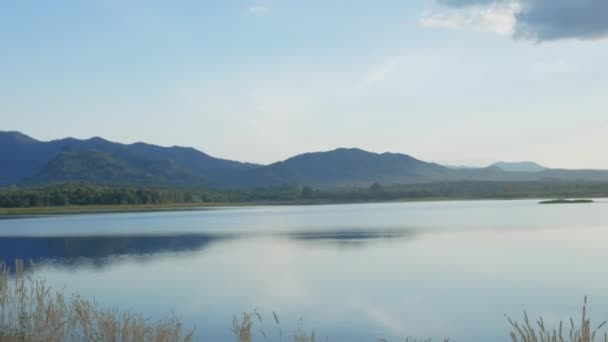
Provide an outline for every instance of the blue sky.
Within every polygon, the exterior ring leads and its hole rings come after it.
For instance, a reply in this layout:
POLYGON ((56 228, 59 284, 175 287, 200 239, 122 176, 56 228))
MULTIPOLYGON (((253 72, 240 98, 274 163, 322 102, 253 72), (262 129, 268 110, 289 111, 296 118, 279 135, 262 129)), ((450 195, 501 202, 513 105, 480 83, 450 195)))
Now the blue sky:
POLYGON ((532 160, 554 167, 583 168, 608 168, 605 150, 608 133, 608 39, 603 39, 607 32, 608 9, 602 0, 454 0, 370 1, 111 1, 23 1, 0 3, 0 130, 17 130, 43 140, 72 136, 83 138, 98 136, 125 143, 144 141, 157 144, 192 146, 217 157, 264 163, 280 160, 302 152, 348 147, 407 153, 424 160, 453 164, 484 165, 499 160, 532 160))

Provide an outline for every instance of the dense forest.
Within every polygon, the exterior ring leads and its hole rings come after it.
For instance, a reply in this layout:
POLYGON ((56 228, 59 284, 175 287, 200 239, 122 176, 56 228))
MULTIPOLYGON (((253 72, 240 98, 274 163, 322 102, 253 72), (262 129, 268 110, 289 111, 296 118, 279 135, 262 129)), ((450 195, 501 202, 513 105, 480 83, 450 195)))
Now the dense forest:
POLYGON ((68 183, 36 188, 23 188, 13 187, 0 190, 0 207, 27 207, 50 206, 81 205, 123 205, 152 204, 182 203, 199 202, 228 202, 232 200, 225 194, 209 191, 201 191, 177 189, 170 189, 124 186, 101 186, 84 183, 68 183))
POLYGON ((419 184, 395 186, 386 186, 376 183, 366 188, 325 188, 317 189, 307 186, 302 187, 288 185, 276 187, 241 190, 224 190, 177 188, 162 188, 127 186, 103 186, 84 183, 68 183, 51 185, 43 187, 20 187, 0 188, 0 207, 11 208, 75 205, 79 206, 92 205, 150 205, 192 203, 246 203, 255 202, 278 203, 332 203, 440 199, 505 199, 543 197, 595 197, 608 196, 608 183, 582 182, 576 183, 566 182, 484 182, 463 181, 419 184))

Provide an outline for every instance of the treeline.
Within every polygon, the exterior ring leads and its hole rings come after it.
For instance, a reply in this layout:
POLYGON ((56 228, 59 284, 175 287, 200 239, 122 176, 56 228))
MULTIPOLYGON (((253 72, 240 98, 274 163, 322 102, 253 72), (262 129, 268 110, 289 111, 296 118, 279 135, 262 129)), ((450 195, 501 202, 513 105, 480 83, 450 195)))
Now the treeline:
POLYGON ((558 181, 536 182, 512 182, 472 181, 461 181, 459 182, 443 182, 390 186, 383 186, 379 184, 374 184, 366 189, 346 189, 327 191, 314 191, 313 197, 324 198, 337 202, 384 201, 427 199, 509 199, 546 197, 557 198, 592 197, 608 197, 608 183, 590 182, 566 182, 558 181))
POLYGON ((193 190, 116 186, 100 186, 83 183, 66 183, 37 188, 10 188, 0 190, 0 207, 10 208, 25 207, 54 206, 79 205, 132 205, 145 204, 149 205, 175 203, 212 202, 227 202, 231 201, 228 194, 205 190, 193 190))
POLYGON ((309 186, 288 185, 277 187, 240 190, 225 190, 139 187, 129 186, 103 186, 84 183, 73 183, 59 184, 36 188, 25 187, 21 188, 16 187, 0 189, 0 207, 8 208, 75 205, 81 206, 90 205, 146 205, 192 203, 238 203, 257 202, 282 203, 335 203, 435 199, 504 199, 546 197, 597 197, 608 196, 608 183, 580 182, 485 182, 463 181, 392 186, 383 186, 377 183, 365 188, 327 188, 315 189, 309 186))
POLYGON ((288 202, 300 200, 302 191, 298 186, 283 186, 270 188, 241 190, 217 190, 194 188, 162 188, 139 186, 125 186, 95 185, 82 182, 77 183, 70 183, 56 184, 43 187, 20 187, 0 188, 0 208, 14 208, 75 205, 73 206, 100 205, 146 205, 208 203, 258 202, 263 201, 267 202, 280 201, 288 202))

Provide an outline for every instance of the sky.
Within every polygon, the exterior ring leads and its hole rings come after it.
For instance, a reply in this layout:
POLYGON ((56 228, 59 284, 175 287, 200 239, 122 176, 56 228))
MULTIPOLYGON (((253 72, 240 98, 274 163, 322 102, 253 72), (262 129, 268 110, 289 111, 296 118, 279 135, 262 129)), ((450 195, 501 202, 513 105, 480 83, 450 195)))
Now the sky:
POLYGON ((142 141, 167 146, 191 146, 217 157, 267 164, 304 152, 329 150, 339 147, 358 147, 369 151, 406 153, 420 159, 454 165, 484 166, 493 162, 532 160, 551 167, 608 169, 605 153, 608 139, 608 0, 359 0, 255 1, 58 0, 50 1, 0 1, 0 130, 17 130, 43 141, 71 136, 81 138, 97 136, 123 143, 142 141))

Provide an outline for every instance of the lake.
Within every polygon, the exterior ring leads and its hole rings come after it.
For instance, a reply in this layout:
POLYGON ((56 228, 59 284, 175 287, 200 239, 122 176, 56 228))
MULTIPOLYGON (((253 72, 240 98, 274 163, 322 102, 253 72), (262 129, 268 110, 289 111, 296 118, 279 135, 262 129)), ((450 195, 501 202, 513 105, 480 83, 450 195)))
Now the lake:
POLYGON ((509 327, 504 315, 520 319, 525 308, 533 318, 542 313, 547 323, 578 315, 585 295, 589 295, 592 317, 598 321, 608 318, 608 210, 608 200, 601 199, 592 204, 539 205, 537 200, 428 202, 306 206, 284 206, 221 208, 197 211, 74 215, 0 220, 0 258, 11 264, 17 258, 36 261, 35 274, 44 277, 51 285, 94 298, 103 305, 138 311, 153 319, 171 312, 183 315, 186 325, 195 325, 200 340, 234 341, 231 330, 233 314, 256 309, 264 316, 267 329, 272 331, 272 311, 277 312, 286 337, 299 322, 331 341, 375 341, 383 337, 395 342, 408 335, 438 339, 449 336, 454 341, 508 341, 509 327))

